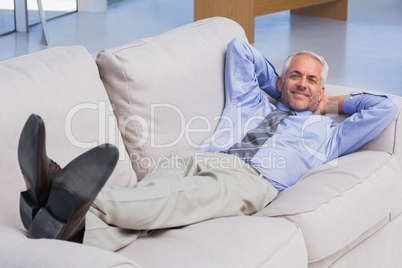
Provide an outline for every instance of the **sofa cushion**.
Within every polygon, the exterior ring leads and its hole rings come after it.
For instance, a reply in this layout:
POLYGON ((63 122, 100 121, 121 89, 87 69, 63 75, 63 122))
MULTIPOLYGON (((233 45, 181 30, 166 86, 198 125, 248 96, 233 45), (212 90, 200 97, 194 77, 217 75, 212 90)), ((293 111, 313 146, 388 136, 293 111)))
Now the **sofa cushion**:
POLYGON ((0 223, 0 235, 3 241, 0 252, 1 267, 8 268, 26 267, 33 268, 53 267, 62 268, 86 268, 91 267, 114 268, 139 268, 140 266, 131 260, 112 252, 76 243, 72 243, 54 239, 29 239, 24 231, 8 225, 0 223))
POLYGON ((309 268, 316 268, 329 267, 333 268, 356 267, 374 267, 372 268, 381 267, 401 267, 402 260, 401 262, 402 220, 402 216, 399 216, 380 230, 371 234, 369 237, 367 237, 358 244, 351 247, 346 247, 341 251, 327 258, 315 263, 309 263, 309 268))
POLYGON ((402 190, 401 170, 398 162, 394 156, 388 153, 379 152, 361 151, 339 158, 311 171, 300 179, 298 183, 282 192, 274 201, 263 210, 257 213, 258 216, 265 216, 285 218, 297 224, 302 230, 306 243, 309 262, 315 262, 333 254, 357 240, 362 241, 367 236, 380 229, 394 217, 393 213, 400 214, 402 206, 400 194, 402 190))
POLYGON ((239 36, 245 39, 244 30, 236 22, 223 18, 212 18, 189 24, 160 35, 150 38, 142 39, 121 47, 103 51, 98 54, 97 61, 101 77, 111 101, 115 106, 115 111, 119 127, 124 137, 126 147, 139 180, 154 167, 156 163, 174 151, 194 148, 206 138, 212 134, 218 122, 218 116, 222 113, 224 102, 224 66, 226 46, 233 38, 239 36))
POLYGON ((133 186, 136 181, 135 175, 131 169, 129 160, 123 146, 119 146, 119 133, 114 116, 111 110, 107 95, 100 79, 94 59, 83 47, 60 47, 21 57, 0 63, 0 84, 2 95, 0 102, 2 107, 0 139, 2 142, 0 158, 0 174, 2 186, 0 190, 0 201, 2 208, 0 212, 0 221, 16 226, 22 226, 19 217, 19 193, 26 189, 19 167, 17 155, 17 150, 20 133, 30 114, 35 113, 41 116, 45 122, 46 132, 47 154, 63 167, 76 156, 99 144, 110 142, 120 147, 121 156, 116 168, 110 179, 114 184, 125 186, 133 186))
POLYGON ((289 221, 282 219, 267 218, 244 216, 239 216, 214 219, 180 228, 156 231, 149 237, 141 237, 132 244, 117 252, 133 260, 143 267, 232 267, 307 267, 307 256, 303 236, 299 227, 289 221))

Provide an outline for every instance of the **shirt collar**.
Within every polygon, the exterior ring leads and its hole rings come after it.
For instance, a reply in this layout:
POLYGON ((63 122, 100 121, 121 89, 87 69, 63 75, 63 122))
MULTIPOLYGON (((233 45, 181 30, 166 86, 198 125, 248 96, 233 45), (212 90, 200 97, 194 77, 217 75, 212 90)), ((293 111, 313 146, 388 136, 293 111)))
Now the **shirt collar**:
MULTIPOLYGON (((297 115, 301 116, 305 116, 312 115, 312 112, 310 111, 294 111, 297 115)), ((289 110, 285 105, 278 101, 276 107, 277 109, 282 110, 289 110)))

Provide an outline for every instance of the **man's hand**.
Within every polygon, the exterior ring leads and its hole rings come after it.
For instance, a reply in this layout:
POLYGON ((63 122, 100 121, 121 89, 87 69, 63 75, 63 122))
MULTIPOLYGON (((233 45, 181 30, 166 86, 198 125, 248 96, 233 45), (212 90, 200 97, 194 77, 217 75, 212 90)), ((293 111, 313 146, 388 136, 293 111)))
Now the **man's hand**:
POLYGON ((314 114, 318 115, 322 115, 326 113, 343 113, 343 102, 347 96, 348 95, 336 96, 331 96, 324 94, 323 95, 317 107, 313 113, 314 114))

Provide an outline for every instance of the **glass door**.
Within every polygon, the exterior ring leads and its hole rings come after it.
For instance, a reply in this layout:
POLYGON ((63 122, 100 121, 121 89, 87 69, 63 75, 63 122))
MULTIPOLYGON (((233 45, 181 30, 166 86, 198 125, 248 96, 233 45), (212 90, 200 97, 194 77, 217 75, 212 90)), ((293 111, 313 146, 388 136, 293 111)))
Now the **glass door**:
MULTIPOLYGON (((28 21, 28 26, 34 25, 40 22, 40 16, 39 16, 37 0, 26 0, 26 7, 23 3, 25 0, 18 0, 19 8, 19 15, 17 19, 16 16, 16 8, 14 0, 0 0, 0 36, 13 32, 17 30, 16 24, 16 20, 20 22, 18 31, 27 31, 26 26, 23 25, 25 19, 21 17, 21 13, 23 17, 25 17, 25 9, 27 9, 28 21)), ((42 6, 44 10, 46 19, 47 20, 53 19, 77 11, 77 0, 42 0, 42 6)))
POLYGON ((14 4, 14 0, 0 0, 0 35, 3 35, 15 31, 15 19, 14 4))
MULTIPOLYGON (((42 0, 42 4, 45 14, 46 20, 54 19, 55 18, 77 11, 77 0, 42 0)), ((28 25, 32 25, 40 23, 40 19, 38 9, 37 0, 27 0, 28 10, 28 25)))

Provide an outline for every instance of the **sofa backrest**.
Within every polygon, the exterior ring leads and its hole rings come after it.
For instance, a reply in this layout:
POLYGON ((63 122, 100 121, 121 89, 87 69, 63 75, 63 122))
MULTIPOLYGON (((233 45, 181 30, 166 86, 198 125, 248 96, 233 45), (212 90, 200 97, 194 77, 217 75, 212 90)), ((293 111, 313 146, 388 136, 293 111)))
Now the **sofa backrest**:
POLYGON ((111 102, 115 107, 115 114, 134 168, 139 179, 154 168, 155 164, 169 157, 171 153, 178 150, 193 149, 213 132, 216 126, 224 104, 224 69, 225 55, 227 44, 235 37, 241 37, 246 40, 244 31, 240 25, 233 21, 225 18, 211 18, 192 23, 154 37, 142 39, 121 47, 106 50, 99 53, 97 59, 98 68, 111 102))
MULTIPOLYGON (((138 179, 142 179, 144 175, 152 170, 156 164, 171 156, 171 153, 180 150, 193 149, 214 131, 224 104, 224 64, 226 47, 230 40, 238 36, 246 39, 244 32, 240 25, 226 18, 211 18, 192 23, 154 37, 142 39, 120 47, 99 52, 96 60, 101 76, 110 99, 128 152, 138 179)), ((362 149, 395 153, 402 164, 401 123, 398 116, 379 138, 365 145, 362 149)), ((327 85, 326 93, 330 95, 338 95, 361 91, 344 87, 327 85)), ((329 115, 339 122, 345 119, 347 115, 329 115)))
POLYGON ((121 157, 115 170, 110 179, 111 183, 129 187, 135 184, 136 178, 130 166, 130 162, 123 146, 119 146, 119 134, 104 87, 100 79, 94 59, 83 47, 75 47, 60 47, 21 57, 0 63, 0 85, 1 95, 0 102, 2 110, 0 119, 1 125, 0 138, 1 142, 0 167, 0 221, 18 227, 22 227, 19 215, 19 194, 26 189, 17 158, 17 149, 21 131, 30 114, 35 113, 43 118, 46 129, 46 135, 47 155, 63 167, 75 157, 93 147, 106 142, 110 142, 120 147, 121 157))

